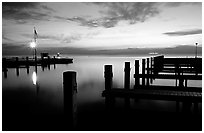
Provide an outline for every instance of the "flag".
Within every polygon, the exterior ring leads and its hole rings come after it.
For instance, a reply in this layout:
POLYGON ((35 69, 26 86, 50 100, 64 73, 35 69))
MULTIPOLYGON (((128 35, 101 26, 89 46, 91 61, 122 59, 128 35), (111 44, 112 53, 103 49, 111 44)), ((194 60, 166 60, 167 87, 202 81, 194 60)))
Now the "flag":
POLYGON ((35 42, 37 38, 38 37, 37 32, 34 26, 34 38, 35 42))

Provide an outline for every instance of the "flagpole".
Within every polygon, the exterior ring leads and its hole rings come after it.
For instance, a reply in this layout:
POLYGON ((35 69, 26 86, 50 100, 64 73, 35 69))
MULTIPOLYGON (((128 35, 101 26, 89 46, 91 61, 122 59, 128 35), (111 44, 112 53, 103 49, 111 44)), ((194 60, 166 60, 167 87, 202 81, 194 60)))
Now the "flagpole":
MULTIPOLYGON (((36 46, 34 50, 35 56, 35 63, 37 63, 37 53, 36 46)), ((36 45, 36 30, 34 26, 34 41, 36 45)))

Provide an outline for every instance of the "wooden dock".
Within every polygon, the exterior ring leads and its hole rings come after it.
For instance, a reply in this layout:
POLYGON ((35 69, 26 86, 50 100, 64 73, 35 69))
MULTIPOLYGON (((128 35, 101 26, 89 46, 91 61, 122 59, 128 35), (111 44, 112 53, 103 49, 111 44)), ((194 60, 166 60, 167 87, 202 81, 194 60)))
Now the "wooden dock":
POLYGON ((36 61, 35 59, 26 57, 27 58, 20 58, 16 57, 10 58, 3 58, 2 61, 2 67, 5 68, 9 68, 24 67, 39 65, 46 65, 61 64, 66 64, 73 63, 73 59, 69 58, 55 58, 55 55, 53 58, 47 57, 49 58, 38 58, 36 61))
POLYGON ((105 65, 105 71, 104 75, 105 79, 105 89, 102 93, 102 96, 105 97, 105 102, 107 107, 114 106, 114 99, 118 97, 125 99, 126 107, 130 107, 130 98, 137 99, 163 100, 170 101, 176 101, 178 107, 180 101, 189 109, 193 102, 194 104, 194 110, 197 110, 198 106, 198 103, 202 103, 202 87, 188 87, 188 80, 202 80, 202 58, 164 58, 164 56, 158 56, 153 58, 142 59, 142 73, 139 73, 139 60, 135 60, 135 72, 134 76, 135 80, 135 84, 134 88, 130 89, 130 62, 125 62, 125 73, 124 88, 112 88, 112 77, 113 79, 112 65, 105 65), (174 79, 176 82, 175 86, 166 86, 150 85, 157 79, 174 79), (142 83, 140 85, 140 78, 142 79, 142 83), (169 69, 166 68, 169 67, 169 69))
POLYGON ((8 68, 15 68, 16 70, 16 75, 19 76, 20 72, 19 73, 19 68, 25 68, 27 70, 27 74, 29 74, 29 70, 30 66, 34 66, 35 68, 36 74, 37 72, 37 66, 41 66, 42 67, 42 71, 44 71, 45 70, 43 69, 47 67, 50 71, 50 66, 53 65, 55 70, 56 66, 56 64, 66 64, 73 63, 73 59, 69 58, 55 58, 55 56, 52 58, 49 57, 51 56, 47 56, 47 58, 29 58, 28 57, 24 58, 15 57, 9 58, 2 58, 2 70, 4 74, 4 78, 8 78, 7 77, 8 68))

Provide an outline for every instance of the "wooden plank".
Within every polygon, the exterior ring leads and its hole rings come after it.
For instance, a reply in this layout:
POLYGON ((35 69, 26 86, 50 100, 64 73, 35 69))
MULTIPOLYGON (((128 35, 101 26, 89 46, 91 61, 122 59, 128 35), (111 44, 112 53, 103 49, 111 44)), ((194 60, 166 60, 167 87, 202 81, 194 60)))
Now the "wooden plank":
POLYGON ((117 97, 128 98, 126 97, 133 98, 146 99, 159 100, 176 101, 183 101, 198 102, 202 102, 202 93, 200 92, 191 92, 179 91, 161 90, 155 90, 137 89, 131 90, 117 89, 113 89, 109 91, 103 91, 102 96, 104 97, 108 96, 117 97))
MULTIPOLYGON (((160 74, 156 75, 155 74, 151 75, 148 75, 152 78, 157 79, 178 79, 180 77, 184 79, 193 80, 202 80, 202 75, 181 75, 177 76, 179 75, 164 74, 160 74)), ((147 78, 148 76, 147 75, 139 74, 140 79, 141 78, 145 78, 143 77, 147 78)))

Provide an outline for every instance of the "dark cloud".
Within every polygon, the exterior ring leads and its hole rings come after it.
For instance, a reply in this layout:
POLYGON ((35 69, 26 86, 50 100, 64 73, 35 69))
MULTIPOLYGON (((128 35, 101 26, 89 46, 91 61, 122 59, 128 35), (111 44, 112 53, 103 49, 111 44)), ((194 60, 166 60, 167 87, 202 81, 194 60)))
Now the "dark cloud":
POLYGON ((50 17, 49 12, 44 12, 46 13, 38 12, 42 9, 46 9, 45 10, 51 11, 51 9, 45 6, 41 5, 39 4, 41 3, 29 2, 3 2, 2 7, 2 18, 5 19, 9 20, 13 20, 17 23, 22 24, 30 22, 34 20, 49 20, 50 17))
POLYGON ((183 5, 202 5, 202 2, 165 2, 164 5, 170 7, 177 7, 183 5))
POLYGON ((130 24, 134 24, 138 22, 143 22, 147 20, 147 19, 156 15, 160 12, 159 11, 157 8, 157 3, 149 2, 137 2, 133 3, 127 2, 94 2, 96 3, 91 3, 93 4, 104 7, 105 10, 100 11, 100 12, 104 17, 99 18, 95 19, 87 19, 82 17, 78 17, 68 18, 66 20, 72 21, 80 23, 80 25, 84 26, 93 27, 102 27, 109 28, 113 27, 117 25, 119 21, 124 20, 130 21, 129 22, 130 24))
POLYGON ((198 34, 202 34, 202 29, 192 29, 192 30, 178 31, 170 32, 162 33, 169 36, 180 36, 191 35, 198 34))
POLYGON ((77 22, 81 25, 83 26, 94 27, 102 27, 109 28, 113 27, 117 25, 119 21, 124 20, 128 21, 130 23, 128 24, 133 24, 146 21, 146 20, 157 15, 161 12, 159 8, 158 7, 164 5, 162 6, 170 7, 174 7, 184 5, 202 5, 201 2, 94 2, 92 3, 86 3, 89 4, 94 4, 103 8, 104 10, 99 11, 104 17, 99 18, 95 19, 88 19, 85 17, 63 18, 66 20, 77 22))

